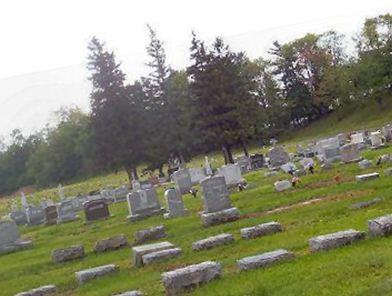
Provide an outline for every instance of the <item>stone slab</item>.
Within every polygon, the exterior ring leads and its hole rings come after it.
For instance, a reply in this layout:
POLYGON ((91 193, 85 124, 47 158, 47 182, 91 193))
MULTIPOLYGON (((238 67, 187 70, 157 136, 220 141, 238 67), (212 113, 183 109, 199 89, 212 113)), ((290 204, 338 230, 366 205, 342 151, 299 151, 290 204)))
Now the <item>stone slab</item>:
POLYGON ((203 213, 201 214, 201 218, 203 226, 207 227, 224 223, 238 220, 240 218, 240 214, 237 208, 233 207, 228 209, 212 213, 203 213))
POLYGON ((192 244, 192 249, 195 251, 199 251, 213 248, 219 246, 232 243, 234 242, 234 238, 232 234, 226 233, 222 233, 224 234, 221 234, 197 241, 193 243, 192 244))
POLYGON ((61 263, 85 257, 85 253, 84 246, 82 245, 75 245, 77 246, 73 246, 66 248, 60 249, 56 249, 52 251, 52 261, 55 263, 61 263))
POLYGON ((182 252, 182 249, 180 248, 171 248, 173 249, 168 249, 150 253, 146 254, 142 256, 142 260, 144 265, 148 265, 162 260, 179 256, 182 252))
POLYGON ((357 175, 356 177, 356 181, 358 182, 362 182, 372 180, 379 178, 379 173, 375 172, 372 173, 360 175, 357 175))
POLYGON ((171 243, 166 241, 165 242, 161 242, 152 244, 148 244, 139 246, 136 246, 132 248, 133 258, 133 264, 136 266, 142 266, 143 264, 142 256, 146 254, 168 249, 173 249, 174 247, 175 246, 171 243))
POLYGON ((130 291, 119 294, 114 295, 116 296, 143 296, 143 293, 139 291, 135 290, 134 291, 130 291))
POLYGON ((96 242, 94 248, 94 252, 103 252, 115 250, 128 246, 128 242, 126 236, 123 234, 119 234, 121 235, 114 236, 106 239, 100 240, 96 242))
POLYGON ((275 190, 279 192, 287 190, 291 188, 292 187, 292 183, 290 181, 286 180, 281 180, 283 181, 276 181, 274 184, 275 190))
POLYGON ((151 241, 158 240, 167 236, 165 228, 162 224, 158 226, 152 227, 148 229, 141 230, 136 232, 134 236, 135 238, 135 244, 143 244, 149 241, 151 241))
POLYGON ((110 264, 108 265, 100 266, 80 271, 74 273, 80 285, 86 282, 94 279, 100 277, 116 272, 118 270, 118 266, 114 264, 110 264))
POLYGON ((283 230, 282 226, 280 223, 276 222, 272 221, 274 222, 270 222, 261 224, 251 227, 243 228, 240 230, 241 236, 244 239, 250 239, 259 237, 280 232, 283 230))
POLYGON ((354 210, 359 209, 365 208, 375 204, 380 203, 383 199, 379 197, 378 197, 371 200, 362 202, 355 203, 351 205, 350 206, 349 208, 354 210))
POLYGON ((248 270, 260 268, 264 268, 278 262, 285 261, 291 259, 295 257, 293 253, 283 249, 279 249, 271 252, 267 252, 259 255, 248 257, 246 257, 237 261, 237 265, 240 270, 248 270))
POLYGON ((319 236, 309 239, 309 245, 312 252, 322 251, 340 247, 351 244, 356 241, 364 238, 366 233, 352 229, 348 229, 350 230, 341 231, 324 235, 319 236))
POLYGON ((392 215, 385 215, 387 216, 382 216, 368 221, 368 226, 369 232, 371 236, 390 236, 392 233, 392 215))
POLYGON ((43 296, 52 294, 57 292, 57 287, 54 285, 47 285, 37 288, 16 294, 15 296, 43 296))
POLYGON ((186 291, 198 285, 207 283, 215 279, 220 277, 222 273, 222 268, 220 263, 211 261, 207 261, 202 263, 189 266, 175 270, 163 273, 162 276, 162 281, 164 286, 166 290, 166 295, 171 296, 182 295, 186 291))

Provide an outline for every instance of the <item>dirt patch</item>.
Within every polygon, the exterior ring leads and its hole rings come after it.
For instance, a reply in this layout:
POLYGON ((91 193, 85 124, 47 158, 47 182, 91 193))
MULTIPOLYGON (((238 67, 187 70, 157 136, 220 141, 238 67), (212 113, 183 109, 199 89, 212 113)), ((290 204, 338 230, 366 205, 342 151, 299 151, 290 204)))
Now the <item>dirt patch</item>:
MULTIPOLYGON (((336 181, 331 179, 329 180, 324 180, 316 182, 309 184, 303 186, 303 188, 316 189, 320 188, 327 187, 338 184, 336 181)), ((339 184, 348 182, 352 182, 356 180, 355 179, 353 176, 342 176, 340 180, 339 184)))
POLYGON ((270 210, 242 215, 240 219, 254 218, 268 215, 282 212, 287 211, 298 208, 326 201, 338 201, 346 199, 354 198, 358 198, 366 195, 370 195, 373 190, 367 189, 369 190, 361 190, 363 191, 355 190, 349 191, 345 193, 330 195, 322 196, 303 201, 293 204, 276 208, 270 210))

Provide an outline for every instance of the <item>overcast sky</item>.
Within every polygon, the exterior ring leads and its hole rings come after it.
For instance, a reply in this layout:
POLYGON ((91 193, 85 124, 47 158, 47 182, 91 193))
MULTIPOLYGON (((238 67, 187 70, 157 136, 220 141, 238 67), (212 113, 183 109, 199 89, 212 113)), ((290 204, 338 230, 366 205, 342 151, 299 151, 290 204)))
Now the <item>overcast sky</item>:
POLYGON ((64 105, 78 105, 84 109, 88 109, 88 84, 84 67, 87 54, 86 46, 90 38, 94 35, 106 41, 109 47, 114 50, 130 80, 134 79, 146 72, 144 64, 147 60, 145 49, 148 39, 146 24, 151 24, 158 32, 159 36, 165 43, 169 63, 178 68, 186 66, 188 61, 191 30, 195 30, 201 38, 209 40, 218 35, 224 37, 235 50, 246 50, 250 57, 264 56, 274 40, 286 41, 298 37, 308 32, 322 32, 332 28, 349 35, 359 31, 365 17, 375 16, 382 13, 392 12, 392 0, 332 0, 326 1, 294 0, 255 1, 245 0, 237 1, 227 0, 223 1, 203 0, 192 1, 180 0, 60 0, 0 0, 0 33, 1 38, 0 57, 0 134, 4 134, 17 127, 29 132, 42 126, 46 121, 51 120, 50 113, 64 105))

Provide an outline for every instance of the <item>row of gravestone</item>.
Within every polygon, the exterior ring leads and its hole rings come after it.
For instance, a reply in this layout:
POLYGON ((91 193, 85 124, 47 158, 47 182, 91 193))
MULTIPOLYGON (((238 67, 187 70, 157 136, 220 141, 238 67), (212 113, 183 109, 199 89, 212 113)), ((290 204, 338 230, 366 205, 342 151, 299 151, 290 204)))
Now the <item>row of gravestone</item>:
MULTIPOLYGON (((211 261, 208 261, 197 264, 191 265, 174 270, 162 273, 162 282, 166 290, 166 295, 179 295, 188 290, 222 276, 222 267, 220 263, 211 261)), ((167 241, 158 243, 139 246, 132 248, 133 254, 133 262, 135 266, 147 265, 157 261, 175 257, 181 254, 182 250, 167 241)), ((310 252, 326 251, 331 249, 349 245, 365 237, 365 233, 360 231, 349 229, 312 238, 308 240, 310 252)), ((241 271, 267 267, 274 264, 294 258, 294 253, 283 249, 278 249, 273 251, 239 259, 237 262, 237 268, 241 271)), ((241 236, 245 239, 254 238, 282 231, 282 226, 276 222, 272 222, 241 229, 241 236)), ((77 280, 82 284, 92 279, 114 273, 118 270, 118 265, 110 264, 79 271, 75 273, 77 280)), ((370 235, 374 237, 381 236, 390 236, 392 233, 392 215, 388 215, 367 221, 370 235)), ((231 234, 222 234, 192 243, 193 251, 199 251, 231 243, 235 240, 231 234)), ((134 291, 131 293, 140 293, 141 292, 134 291)))

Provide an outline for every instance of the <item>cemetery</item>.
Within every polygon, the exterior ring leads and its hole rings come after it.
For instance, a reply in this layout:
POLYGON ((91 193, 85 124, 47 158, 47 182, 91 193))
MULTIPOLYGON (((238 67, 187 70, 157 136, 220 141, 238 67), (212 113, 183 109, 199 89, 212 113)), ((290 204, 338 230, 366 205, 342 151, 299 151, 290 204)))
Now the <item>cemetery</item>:
MULTIPOLYGON (((391 183, 389 154, 392 150, 388 142, 374 150, 371 140, 364 149, 358 149, 358 139, 339 141, 338 137, 321 140, 314 157, 291 156, 295 144, 281 146, 277 144, 269 150, 263 167, 249 165, 245 171, 240 164, 224 166, 207 173, 204 168, 192 169, 192 162, 184 169, 175 173, 171 181, 143 189, 135 185, 135 189, 119 186, 120 190, 103 188, 100 193, 72 196, 72 187, 59 190, 46 205, 34 202, 27 196, 16 197, 21 204, 8 212, 2 212, 4 217, 0 225, 1 273, 0 284, 6 287, 6 295, 116 295, 203 295, 241 295, 266 291, 272 295, 308 293, 317 293, 321 286, 316 280, 320 274, 328 274, 328 282, 338 281, 341 276, 348 273, 353 284, 338 289, 340 294, 349 294, 353 291, 361 291, 379 279, 368 266, 384 260, 389 263, 392 243, 391 183), (291 178, 297 175, 297 167, 302 169, 301 182, 292 187, 291 178), (268 281, 272 276, 283 283, 288 279, 292 284, 281 286, 268 281), (42 267, 28 274, 24 273, 32 263, 42 267), (312 280, 305 287, 300 278, 305 275, 312 280), (239 191, 236 185, 245 181, 249 186, 239 191), (189 193, 190 188, 197 188, 196 198, 189 193), (123 198, 110 198, 120 191, 123 198), (16 284, 19 275, 25 280, 16 284), (361 159, 366 160, 366 165, 357 162, 361 159), (321 168, 328 163, 328 169, 321 168)), ((326 295, 335 295, 336 289, 325 282, 321 282, 326 295)), ((387 275, 392 269, 388 266, 379 265, 379 271, 387 275)), ((377 284, 370 294, 378 294, 377 284)))

